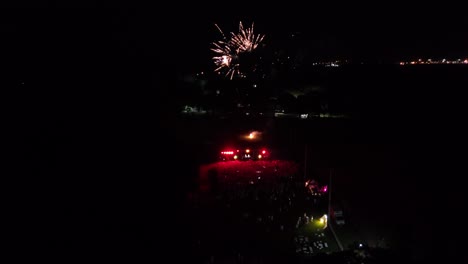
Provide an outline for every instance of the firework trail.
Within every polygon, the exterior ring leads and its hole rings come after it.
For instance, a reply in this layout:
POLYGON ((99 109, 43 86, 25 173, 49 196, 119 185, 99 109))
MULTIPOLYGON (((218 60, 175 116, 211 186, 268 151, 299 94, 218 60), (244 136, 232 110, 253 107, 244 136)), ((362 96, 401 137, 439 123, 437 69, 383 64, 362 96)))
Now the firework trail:
POLYGON ((216 23, 215 25, 221 34, 222 34, 223 38, 223 39, 227 39, 226 38, 223 31, 221 29, 216 23))
POLYGON ((220 27, 216 23, 215 25, 223 37, 223 39, 212 43, 213 47, 211 50, 216 54, 213 58, 214 62, 217 67, 215 70, 216 72, 225 71, 225 76, 229 77, 232 80, 234 76, 245 77, 245 72, 241 71, 241 65, 242 61, 241 57, 245 54, 251 53, 258 48, 259 45, 263 40, 265 36, 260 34, 254 34, 254 24, 248 28, 245 29, 241 21, 239 24, 239 33, 230 32, 230 39, 227 39, 220 27))

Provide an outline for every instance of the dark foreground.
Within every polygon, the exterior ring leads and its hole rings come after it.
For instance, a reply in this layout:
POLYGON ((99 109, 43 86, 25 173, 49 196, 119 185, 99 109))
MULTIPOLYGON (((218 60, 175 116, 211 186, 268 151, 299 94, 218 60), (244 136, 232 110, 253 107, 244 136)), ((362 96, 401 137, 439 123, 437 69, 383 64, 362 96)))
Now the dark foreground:
MULTIPOLYGON (((142 258, 159 261, 166 255, 175 261, 187 257, 181 248, 188 241, 186 223, 190 219, 184 212, 187 194, 196 187, 195 177, 204 158, 200 151, 208 152, 192 133, 204 135, 205 127, 181 119, 177 114, 176 76, 170 68, 162 64, 150 70, 151 63, 142 59, 126 58, 125 63, 108 54, 101 65, 88 65, 86 77, 68 69, 56 67, 57 80, 30 66, 15 66, 32 79, 26 88, 17 89, 21 95, 15 117, 24 143, 18 150, 33 163, 21 167, 17 177, 13 207, 23 235, 16 236, 22 242, 51 256, 63 255, 65 259, 99 255, 102 260, 127 258, 133 261, 142 258)), ((374 79, 366 79, 366 68, 359 75, 349 74, 350 88, 357 88, 354 93, 356 118, 337 124, 312 123, 309 128, 279 122, 273 123, 271 129, 278 139, 291 139, 296 141, 278 141, 276 147, 298 162, 302 162, 304 142, 309 146, 309 169, 335 167, 344 185, 341 194, 353 204, 361 204, 360 212, 374 212, 368 221, 390 226, 393 233, 400 234, 396 255, 406 260, 451 260, 457 258, 462 249, 462 232, 465 228, 460 212, 465 200, 463 180, 465 139, 464 122, 466 112, 463 94, 467 74, 455 74, 445 68, 443 74, 416 72, 396 80, 386 71, 374 79), (391 85, 383 85, 385 93, 376 89, 384 78, 392 79, 391 85)), ((85 58, 75 55, 74 59, 87 66, 85 58)))

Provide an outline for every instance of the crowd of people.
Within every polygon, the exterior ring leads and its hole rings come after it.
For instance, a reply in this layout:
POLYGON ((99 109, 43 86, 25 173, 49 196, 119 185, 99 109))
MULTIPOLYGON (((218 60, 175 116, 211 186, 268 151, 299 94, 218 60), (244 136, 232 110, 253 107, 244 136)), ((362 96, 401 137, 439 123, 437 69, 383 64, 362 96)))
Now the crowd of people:
POLYGON ((245 162, 224 162, 204 170, 208 175, 201 175, 209 186, 201 190, 192 214, 199 220, 192 221, 197 239, 196 244, 197 252, 205 252, 207 258, 210 252, 224 252, 218 247, 231 248, 225 255, 248 254, 258 254, 264 251, 269 251, 273 248, 279 249, 278 253, 288 248, 291 244, 292 234, 297 230, 296 221, 298 216, 308 215, 309 219, 313 218, 311 211, 315 208, 323 206, 317 198, 312 196, 308 187, 304 184, 305 180, 299 173, 298 164, 291 161, 249 161, 245 162))

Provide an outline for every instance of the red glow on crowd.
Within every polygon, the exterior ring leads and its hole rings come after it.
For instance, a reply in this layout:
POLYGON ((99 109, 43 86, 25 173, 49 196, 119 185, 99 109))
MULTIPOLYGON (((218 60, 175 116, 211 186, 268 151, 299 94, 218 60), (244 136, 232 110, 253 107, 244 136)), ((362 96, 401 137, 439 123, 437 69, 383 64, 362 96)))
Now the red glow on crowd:
POLYGON ((258 182, 260 176, 262 181, 276 180, 280 177, 289 177, 294 175, 298 175, 299 168, 298 164, 292 161, 278 160, 269 161, 264 159, 257 161, 245 161, 241 162, 237 161, 219 162, 203 165, 200 166, 199 171, 200 189, 209 189, 209 175, 214 174, 220 183, 236 182, 237 183, 247 183, 250 181, 258 182))

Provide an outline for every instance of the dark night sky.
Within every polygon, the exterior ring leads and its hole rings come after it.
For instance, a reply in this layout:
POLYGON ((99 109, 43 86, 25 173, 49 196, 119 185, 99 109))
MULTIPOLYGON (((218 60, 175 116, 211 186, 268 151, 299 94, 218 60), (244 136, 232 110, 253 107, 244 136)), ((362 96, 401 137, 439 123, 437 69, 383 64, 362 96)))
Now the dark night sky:
MULTIPOLYGON (((17 207, 26 215, 20 218, 27 232, 39 233, 30 243, 55 245, 54 251, 68 250, 67 245, 73 245, 72 250, 80 249, 83 243, 91 243, 86 248, 100 249, 101 243, 105 243, 107 252, 132 246, 137 253, 140 245, 130 243, 137 237, 130 227, 120 233, 108 222, 140 224, 148 229, 135 234, 148 233, 160 237, 160 226, 176 225, 167 218, 151 215, 146 209, 148 197, 162 202, 156 206, 167 215, 171 215, 182 191, 177 188, 164 188, 171 191, 168 197, 154 191, 151 186, 179 186, 178 178, 166 176, 153 162, 164 168, 174 161, 167 157, 160 157, 153 149, 163 150, 169 156, 178 152, 177 147, 163 145, 153 135, 160 135, 166 139, 164 143, 177 141, 172 132, 171 101, 178 72, 196 70, 210 63, 209 43, 219 35, 212 23, 218 23, 224 29, 236 29, 238 21, 255 21, 257 29, 279 43, 290 32, 303 31, 304 38, 320 47, 325 54, 377 59, 387 57, 398 59, 414 56, 468 56, 467 10, 454 5, 436 6, 423 5, 411 7, 397 2, 379 3, 372 6, 350 2, 345 5, 335 2, 320 3, 281 2, 277 5, 244 5, 239 2, 224 2, 218 6, 194 3, 188 5, 176 2, 166 5, 154 1, 154 5, 131 9, 61 9, 43 8, 2 10, 0 17, 1 51, 0 63, 4 65, 2 84, 18 93, 15 103, 15 120, 22 126, 19 133, 24 139, 27 156, 33 160, 31 166, 24 166, 25 175, 42 175, 38 177, 21 178, 18 189, 26 203, 17 207), (156 182, 138 175, 148 174, 161 176, 156 182), (135 175, 129 182, 123 175, 135 175), (32 224, 24 219, 39 219, 32 224), (162 221, 155 225, 150 221, 162 221)), ((437 156, 453 151, 449 148, 459 143, 449 131, 460 131, 450 124, 435 144, 427 145, 420 135, 437 135, 428 118, 423 127, 410 131, 419 144, 429 147, 440 145, 437 156)), ((413 171, 435 171, 423 165, 441 162, 427 152, 417 160, 413 171)), ((47 7, 98 6, 92 1, 78 1, 70 4, 46 4, 47 7)), ((191 172, 189 168, 181 166, 170 172, 174 175, 191 172)), ((445 166, 440 166, 441 175, 448 173, 445 166)), ((31 7, 42 7, 42 4, 31 3, 31 7)), ((452 120, 440 119, 442 123, 449 124, 452 120)), ((423 105, 428 108, 433 102, 426 101, 423 105)), ((408 123, 416 127, 409 117, 408 123)), ((443 203, 450 199, 444 196, 443 203)))
MULTIPOLYGON (((220 37, 213 23, 218 23, 225 31, 236 30, 239 21, 255 22, 257 31, 267 35, 266 44, 283 41, 291 32, 302 32, 302 38, 321 54, 332 57, 383 59, 399 60, 410 57, 429 56, 433 57, 446 56, 467 57, 468 37, 466 33, 468 18, 455 5, 437 6, 424 5, 412 7, 394 2, 387 4, 372 5, 353 3, 308 3, 307 7, 298 2, 284 3, 274 6, 270 5, 250 4, 245 8, 241 2, 234 2, 229 9, 220 5, 192 4, 187 6, 175 4, 164 6, 153 5, 146 8, 86 9, 17 9, 5 14, 0 21, 0 30, 11 36, 3 45, 16 47, 18 43, 23 49, 18 53, 29 52, 36 54, 40 49, 49 52, 51 56, 69 55, 63 50, 73 50, 73 53, 102 53, 112 56, 142 56, 158 58, 162 61, 177 64, 182 61, 186 62, 183 67, 194 68, 206 65, 210 55, 210 42, 220 37)), ((94 6, 84 2, 81 6, 94 6)))
MULTIPOLYGON (((468 38, 466 34, 467 20, 465 16, 454 9, 447 11, 442 7, 435 9, 428 7, 413 11, 409 10, 404 6, 393 5, 376 7, 362 6, 353 4, 348 6, 336 5, 315 5, 309 7, 295 6, 278 6, 247 9, 235 8, 228 10, 221 8, 217 11, 184 11, 180 13, 175 13, 173 19, 165 20, 158 22, 166 27, 162 32, 168 32, 168 36, 178 42, 173 44, 167 43, 158 43, 164 46, 168 45, 169 54, 182 57, 194 58, 197 63, 203 63, 206 57, 210 55, 208 50, 210 42, 219 36, 212 23, 217 23, 225 30, 236 30, 238 21, 255 22, 257 31, 267 34, 266 45, 271 41, 281 42, 292 32, 301 32, 304 40, 309 43, 311 49, 318 48, 319 52, 332 57, 383 59, 397 60, 404 58, 419 56, 467 56, 468 38)), ((149 16, 146 26, 151 27, 157 18, 149 16)), ((158 39, 154 36, 149 38, 157 43, 158 39)))

